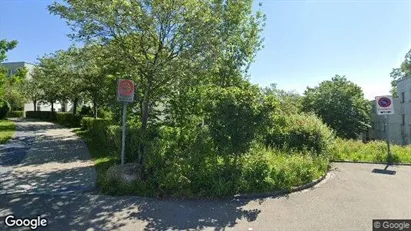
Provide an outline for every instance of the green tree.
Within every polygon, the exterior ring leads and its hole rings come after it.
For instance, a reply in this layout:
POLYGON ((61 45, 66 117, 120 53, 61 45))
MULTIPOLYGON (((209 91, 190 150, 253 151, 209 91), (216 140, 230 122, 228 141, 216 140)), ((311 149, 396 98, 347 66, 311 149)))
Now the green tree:
POLYGON ((59 101, 64 102, 67 98, 65 88, 67 84, 67 78, 64 76, 68 73, 63 69, 65 68, 64 55, 65 55, 63 50, 60 50, 53 53, 44 56, 39 59, 39 64, 34 68, 33 73, 33 78, 37 83, 40 90, 42 92, 40 101, 51 104, 51 110, 54 111, 54 104, 59 101))
MULTIPOLYGON (((7 58, 7 52, 15 48, 17 45, 18 44, 16 40, 10 41, 4 40, 0 40, 0 63, 4 62, 7 58)), ((4 89, 6 89, 6 87, 4 86, 7 82, 8 81, 7 74, 7 69, 4 67, 0 65, 0 97, 1 99, 4 95, 4 89)))
POLYGON ((279 108, 283 113, 288 114, 296 114, 302 111, 302 101, 303 97, 301 95, 294 91, 285 91, 281 89, 278 89, 276 84, 270 84, 270 86, 268 87, 263 88, 262 91, 267 95, 272 95, 279 99, 279 108))
POLYGON ((252 9, 252 0, 237 1, 213 0, 202 1, 194 0, 171 0, 163 1, 153 0, 129 1, 125 0, 111 1, 73 0, 65 4, 55 3, 48 8, 51 12, 67 20, 74 31, 72 37, 78 40, 113 46, 111 55, 127 61, 123 68, 130 77, 137 83, 138 89, 136 96, 139 112, 136 116, 140 118, 141 126, 139 130, 143 141, 139 146, 140 162, 144 163, 145 147, 144 139, 148 126, 148 122, 153 116, 153 107, 168 97, 174 83, 183 76, 191 73, 186 71, 185 67, 191 67, 203 74, 208 69, 212 74, 206 77, 212 78, 223 86, 228 86, 232 84, 232 79, 241 79, 240 74, 244 72, 246 65, 251 62, 256 52, 261 46, 260 34, 262 22, 262 17, 261 13, 253 14, 252 9))
POLYGON ((330 127, 335 130, 336 134, 341 137, 354 139, 356 138, 369 127, 370 121, 370 106, 368 102, 364 97, 362 89, 357 85, 349 81, 343 76, 335 75, 330 82, 330 80, 324 81, 314 88, 308 88, 305 92, 305 96, 302 103, 304 111, 308 112, 312 111, 318 116, 330 127))
POLYGON ((391 83, 392 87, 391 89, 391 93, 394 97, 398 97, 397 88, 397 81, 401 79, 407 78, 411 78, 411 50, 409 50, 405 56, 405 59, 401 65, 400 68, 393 68, 392 73, 391 71, 390 75, 392 79, 391 83))

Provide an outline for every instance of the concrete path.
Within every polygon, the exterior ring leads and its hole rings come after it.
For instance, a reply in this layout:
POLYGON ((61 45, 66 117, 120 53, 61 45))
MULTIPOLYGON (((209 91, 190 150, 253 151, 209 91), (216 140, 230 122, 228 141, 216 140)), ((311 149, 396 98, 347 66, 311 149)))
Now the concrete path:
POLYGON ((335 165, 328 178, 314 188, 282 197, 257 200, 185 201, 163 201, 133 197, 115 197, 96 195, 78 194, 72 195, 2 195, 0 202, 0 230, 8 230, 4 225, 4 217, 9 214, 13 214, 17 217, 34 217, 40 215, 48 220, 48 227, 39 230, 170 230, 281 230, 287 231, 300 230, 318 231, 325 230, 372 230, 372 219, 396 218, 401 219, 411 219, 411 166, 390 167, 387 169, 396 171, 394 175, 384 174, 389 172, 373 171, 377 169, 384 169, 385 165, 361 164, 347 164, 341 163, 335 165))
POLYGON ((89 191, 94 189, 96 185, 96 174, 93 163, 88 152, 86 145, 69 129, 47 122, 24 120, 16 119, 15 121, 17 126, 15 135, 8 144, 0 146, 0 194, 11 194, 15 193, 34 194, 64 194, 68 193, 89 191))

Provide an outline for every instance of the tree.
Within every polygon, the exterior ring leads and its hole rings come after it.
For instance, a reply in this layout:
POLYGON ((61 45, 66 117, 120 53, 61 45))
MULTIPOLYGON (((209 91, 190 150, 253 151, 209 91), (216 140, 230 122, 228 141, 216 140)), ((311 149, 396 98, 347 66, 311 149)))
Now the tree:
POLYGON ((400 68, 393 68, 392 73, 391 71, 390 75, 393 80, 391 81, 392 89, 391 87, 391 92, 394 97, 398 97, 397 88, 396 90, 397 82, 398 80, 406 78, 411 78, 411 50, 409 50, 405 56, 405 59, 401 65, 400 68))
MULTIPOLYGON (((10 50, 14 49, 17 45, 18 44, 16 40, 10 41, 10 42, 6 40, 0 40, 0 63, 4 62, 7 58, 7 52, 10 50)), ((7 75, 7 69, 4 67, 0 65, 0 98, 2 98, 4 94, 4 89, 6 89, 4 85, 6 84, 8 80, 7 75)))
POLYGON ((22 95, 27 99, 31 100, 33 103, 34 112, 35 111, 37 111, 37 103, 42 97, 42 90, 41 92, 39 81, 36 80, 34 76, 33 77, 29 79, 30 78, 25 79, 23 83, 22 84, 22 95))
POLYGON ((347 80, 344 76, 336 75, 331 80, 324 81, 314 88, 307 88, 302 104, 304 111, 308 112, 312 111, 318 116, 329 126, 334 129, 337 135, 344 138, 355 139, 370 126, 370 114, 369 116, 370 106, 364 95, 362 89, 357 85, 347 80))
POLYGON ((265 95, 272 95, 279 99, 280 104, 279 108, 283 113, 288 114, 296 114, 300 112, 301 112, 302 106, 302 101, 303 97, 301 95, 294 91, 286 91, 279 89, 278 89, 276 84, 270 84, 270 86, 263 89, 261 90, 263 91, 265 95))
POLYGON ((259 36, 261 29, 261 13, 253 14, 252 9, 252 0, 237 1, 229 0, 169 0, 165 1, 151 0, 129 1, 125 0, 111 1, 73 0, 65 4, 55 3, 48 8, 51 12, 67 20, 74 32, 72 38, 87 42, 92 42, 113 47, 111 55, 128 61, 123 67, 138 86, 137 96, 139 113, 135 116, 140 118, 141 126, 140 130, 142 140, 139 151, 140 162, 144 164, 145 146, 145 136, 148 126, 148 122, 153 116, 152 107, 168 97, 174 83, 181 77, 186 75, 187 71, 183 67, 189 66, 202 73, 207 69, 211 74, 207 78, 212 78, 223 86, 228 86, 232 84, 234 79, 241 79, 240 75, 246 68, 247 64, 251 62, 256 52, 261 46, 261 40, 259 36))
POLYGON ((67 84, 67 78, 65 75, 68 73, 63 69, 65 68, 64 55, 64 51, 60 50, 53 53, 44 56, 39 59, 39 65, 34 68, 33 72, 33 76, 34 80, 38 82, 38 86, 42 93, 40 101, 48 103, 51 105, 51 110, 54 111, 54 104, 58 101, 64 102, 67 98, 65 87, 67 84))

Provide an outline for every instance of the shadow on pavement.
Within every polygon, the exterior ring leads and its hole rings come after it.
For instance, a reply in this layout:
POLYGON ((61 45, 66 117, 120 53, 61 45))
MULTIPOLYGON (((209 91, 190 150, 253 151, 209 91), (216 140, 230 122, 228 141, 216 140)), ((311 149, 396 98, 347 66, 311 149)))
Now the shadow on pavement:
POLYGON ((17 217, 35 217, 40 215, 48 220, 48 224, 47 230, 89 230, 109 230, 125 228, 127 226, 128 230, 166 230, 175 229, 180 230, 210 228, 217 230, 224 230, 224 228, 233 226, 241 219, 245 219, 250 222, 255 221, 261 211, 257 209, 246 210, 240 207, 247 205, 249 200, 225 201, 168 201, 134 197, 117 197, 90 195, 62 195, 58 196, 42 195, 7 195, 5 199, 0 201, 0 227, 4 227, 4 217, 9 214, 13 214, 17 217))

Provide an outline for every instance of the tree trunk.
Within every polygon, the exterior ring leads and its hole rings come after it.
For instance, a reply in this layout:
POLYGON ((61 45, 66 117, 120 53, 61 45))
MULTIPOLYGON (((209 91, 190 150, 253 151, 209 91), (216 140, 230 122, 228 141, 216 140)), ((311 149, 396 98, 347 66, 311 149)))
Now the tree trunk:
POLYGON ((33 100, 34 111, 37 111, 37 100, 33 100))
POLYGON ((141 111, 141 122, 140 137, 141 141, 139 147, 139 152, 138 161, 143 167, 144 169, 145 155, 145 138, 147 127, 148 120, 149 114, 149 104, 148 97, 146 94, 143 99, 141 111))
POLYGON ((93 105, 94 113, 94 117, 96 120, 98 115, 97 114, 97 104, 96 100, 93 100, 93 105))
POLYGON ((73 113, 72 111, 73 115, 75 115, 77 111, 78 99, 79 98, 75 98, 73 101, 73 113))
POLYGON ((54 102, 51 102, 51 111, 54 112, 54 102))

